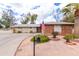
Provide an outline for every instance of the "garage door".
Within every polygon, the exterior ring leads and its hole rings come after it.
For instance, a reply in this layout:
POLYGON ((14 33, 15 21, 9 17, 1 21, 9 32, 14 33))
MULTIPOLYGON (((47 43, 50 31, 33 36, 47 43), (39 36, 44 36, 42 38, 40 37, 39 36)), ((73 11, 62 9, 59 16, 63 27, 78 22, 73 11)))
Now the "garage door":
POLYGON ((60 25, 55 25, 54 28, 54 32, 58 32, 61 33, 61 29, 62 30, 60 25))

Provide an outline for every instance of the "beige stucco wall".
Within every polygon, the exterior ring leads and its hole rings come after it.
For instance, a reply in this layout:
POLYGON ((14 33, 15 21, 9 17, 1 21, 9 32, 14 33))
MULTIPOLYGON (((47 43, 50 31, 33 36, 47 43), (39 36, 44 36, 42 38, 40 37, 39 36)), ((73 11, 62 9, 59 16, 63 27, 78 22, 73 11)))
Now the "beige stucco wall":
POLYGON ((37 28, 12 28, 15 29, 15 33, 16 32, 20 31, 24 33, 27 32, 27 33, 32 32, 37 32, 37 28))

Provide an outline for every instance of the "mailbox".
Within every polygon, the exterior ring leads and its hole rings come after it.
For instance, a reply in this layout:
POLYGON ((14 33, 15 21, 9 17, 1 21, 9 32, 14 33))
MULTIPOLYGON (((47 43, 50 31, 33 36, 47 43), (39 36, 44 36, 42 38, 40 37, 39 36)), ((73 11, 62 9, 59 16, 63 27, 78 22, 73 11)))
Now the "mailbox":
POLYGON ((33 56, 35 56, 35 43, 40 43, 41 39, 40 41, 40 37, 34 37, 34 41, 33 48, 33 56))
POLYGON ((40 41, 40 37, 37 37, 36 39, 36 43, 40 43, 41 39, 40 41))

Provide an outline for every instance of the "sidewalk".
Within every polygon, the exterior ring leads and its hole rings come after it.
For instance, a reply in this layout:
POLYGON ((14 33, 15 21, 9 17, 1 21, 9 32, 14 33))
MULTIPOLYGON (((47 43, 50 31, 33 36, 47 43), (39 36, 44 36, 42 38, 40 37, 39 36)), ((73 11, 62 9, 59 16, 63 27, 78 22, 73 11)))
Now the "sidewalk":
POLYGON ((29 38, 24 40, 21 44, 17 50, 15 54, 15 56, 32 56, 33 54, 33 50, 32 46, 33 48, 33 44, 34 43, 30 42, 30 40, 32 37, 29 38))

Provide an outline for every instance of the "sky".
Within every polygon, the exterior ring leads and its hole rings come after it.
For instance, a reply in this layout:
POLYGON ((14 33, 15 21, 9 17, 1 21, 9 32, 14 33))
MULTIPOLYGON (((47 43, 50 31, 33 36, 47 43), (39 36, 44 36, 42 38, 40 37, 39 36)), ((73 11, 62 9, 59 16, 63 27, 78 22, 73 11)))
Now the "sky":
MULTIPOLYGON (((62 18, 62 14, 60 12, 61 9, 69 3, 71 2, 73 1, 71 0, 70 1, 66 0, 53 0, 55 1, 51 0, 0 0, 0 15, 2 12, 2 10, 11 9, 14 11, 14 14, 18 20, 18 23, 20 23, 21 19, 21 15, 23 14, 27 14, 29 12, 33 14, 37 14, 38 16, 36 23, 42 23, 43 21, 46 22, 55 21, 53 22, 58 21, 60 21, 62 18), (60 4, 58 5, 54 3, 56 3, 60 4)), ((73 0, 74 2, 78 2, 75 0, 73 0)))

